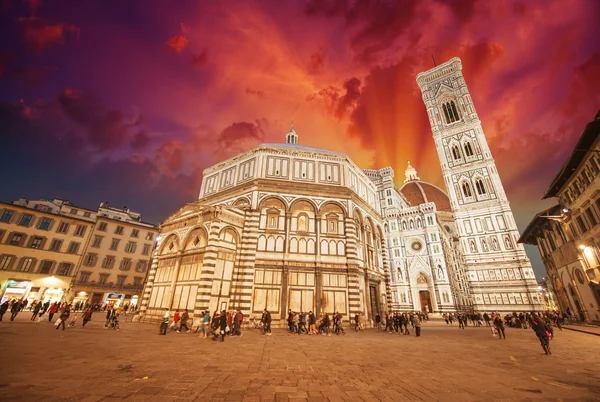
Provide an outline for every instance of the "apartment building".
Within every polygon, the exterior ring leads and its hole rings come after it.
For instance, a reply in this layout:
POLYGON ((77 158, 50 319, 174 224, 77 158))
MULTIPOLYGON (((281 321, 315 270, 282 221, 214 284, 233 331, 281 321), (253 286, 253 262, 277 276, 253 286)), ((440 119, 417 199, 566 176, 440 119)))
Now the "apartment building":
POLYGON ((548 274, 547 289, 552 292, 552 298, 561 310, 570 311, 581 320, 600 322, 600 110, 593 120, 587 124, 573 151, 550 185, 543 198, 557 198, 558 204, 537 214, 524 231, 520 242, 537 246, 548 274))
POLYGON ((137 306, 144 284, 158 232, 158 228, 153 224, 142 222, 140 214, 126 209, 113 208, 104 203, 98 209, 95 223, 91 231, 89 244, 84 253, 81 265, 73 281, 73 288, 74 302, 88 302, 94 304, 105 304, 137 306))
POLYGON ((21 199, 12 203, 0 203, 0 298, 3 303, 7 299, 41 300, 53 302, 63 300, 81 260, 94 224, 91 211, 69 205, 60 199, 55 202, 41 201, 29 201, 21 199))
POLYGON ((82 208, 60 199, 32 201, 22 198, 12 203, 0 203, 0 299, 4 300, 12 298, 49 301, 69 301, 95 304, 136 305, 142 291, 147 269, 158 231, 155 225, 143 222, 141 215, 126 208, 122 209, 111 207, 103 202, 97 210, 82 208))

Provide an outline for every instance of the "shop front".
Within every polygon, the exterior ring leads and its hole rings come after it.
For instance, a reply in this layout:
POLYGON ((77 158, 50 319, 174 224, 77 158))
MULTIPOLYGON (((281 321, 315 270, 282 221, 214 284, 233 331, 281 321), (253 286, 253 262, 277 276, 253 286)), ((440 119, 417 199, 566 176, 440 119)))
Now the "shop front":
POLYGON ((8 279, 4 285, 2 291, 2 295, 0 299, 0 304, 8 300, 17 299, 15 300, 27 299, 29 293, 32 286, 31 281, 18 279, 8 279))
POLYGON ((120 307, 123 303, 125 296, 125 294, 119 293, 107 293, 104 299, 103 304, 116 308, 120 307))
POLYGON ((85 291, 81 291, 76 293, 72 301, 72 304, 75 305, 79 304, 84 305, 88 302, 89 298, 89 294, 85 291))

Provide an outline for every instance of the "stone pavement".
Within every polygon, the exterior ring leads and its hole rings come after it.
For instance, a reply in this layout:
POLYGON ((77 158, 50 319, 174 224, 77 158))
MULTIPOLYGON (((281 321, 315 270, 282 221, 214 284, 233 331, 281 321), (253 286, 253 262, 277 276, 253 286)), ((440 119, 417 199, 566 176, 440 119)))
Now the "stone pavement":
POLYGON ((97 314, 84 330, 81 326, 57 331, 49 322, 33 323, 27 320, 29 313, 23 313, 13 322, 0 322, 0 401, 142 401, 196 400, 203 401, 273 401, 298 400, 321 401, 394 401, 409 400, 432 401, 548 400, 600 400, 599 337, 572 331, 557 332, 552 345, 553 356, 545 356, 532 330, 507 329, 507 341, 493 338, 489 329, 468 327, 464 330, 432 322, 423 324, 422 337, 396 335, 374 330, 340 336, 295 336, 276 329, 270 338, 248 330, 241 338, 227 338, 224 343, 200 339, 192 334, 170 332, 167 336, 159 336, 156 325, 124 322, 119 332, 102 328, 103 314, 97 314))

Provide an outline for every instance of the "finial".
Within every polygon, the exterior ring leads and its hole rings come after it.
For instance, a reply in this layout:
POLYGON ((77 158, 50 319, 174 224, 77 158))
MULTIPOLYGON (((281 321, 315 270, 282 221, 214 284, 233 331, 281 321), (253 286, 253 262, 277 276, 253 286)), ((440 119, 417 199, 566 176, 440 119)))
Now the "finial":
POLYGON ((292 120, 290 131, 293 131, 294 130, 294 126, 295 122, 293 121, 292 120))

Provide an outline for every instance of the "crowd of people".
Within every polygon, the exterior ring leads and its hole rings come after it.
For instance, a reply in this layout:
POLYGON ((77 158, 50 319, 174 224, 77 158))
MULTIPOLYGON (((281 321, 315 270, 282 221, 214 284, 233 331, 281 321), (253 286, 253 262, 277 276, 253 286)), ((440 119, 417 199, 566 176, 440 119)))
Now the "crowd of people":
MULTIPOLYGON (((554 337, 554 326, 562 330, 562 325, 571 318, 568 311, 564 313, 549 311, 542 313, 516 313, 503 315, 495 313, 463 312, 442 313, 442 317, 448 327, 456 322, 459 329, 464 329, 468 326, 479 327, 485 326, 491 328, 492 334, 500 339, 506 339, 506 326, 514 328, 525 329, 531 328, 539 339, 545 354, 551 354, 549 341, 554 337)), ((135 307, 128 304, 118 308, 110 304, 100 305, 80 302, 73 304, 67 303, 35 301, 28 306, 27 300, 10 299, 0 304, 0 322, 6 314, 10 310, 10 321, 14 321, 18 314, 28 309, 32 313, 29 320, 39 322, 47 316, 48 322, 52 322, 55 316, 58 315, 55 325, 57 330, 61 328, 65 330, 67 326, 74 326, 78 317, 77 312, 82 312, 82 328, 91 320, 94 312, 106 312, 104 328, 119 330, 119 315, 135 311, 135 307)), ((160 335, 166 335, 169 328, 177 333, 190 332, 196 327, 195 332, 201 337, 223 342, 226 336, 242 336, 242 328, 244 321, 244 314, 238 310, 215 312, 211 315, 209 311, 205 311, 198 315, 196 321, 192 320, 188 310, 176 310, 172 316, 170 310, 165 308, 160 327, 160 335)), ((343 315, 339 312, 315 314, 311 310, 307 313, 289 310, 287 317, 288 330, 290 334, 323 335, 323 336, 344 335, 343 315)), ((375 316, 373 324, 375 328, 393 334, 410 335, 412 329, 417 337, 421 335, 421 324, 429 320, 428 314, 423 312, 391 312, 382 317, 378 312, 375 316)), ((264 335, 271 336, 271 313, 265 309, 259 323, 264 335)), ((358 332, 364 330, 366 324, 360 314, 356 313, 353 320, 354 330, 358 332)))

